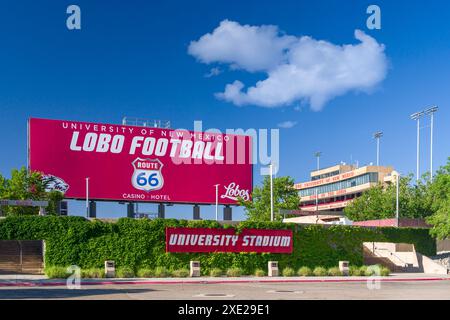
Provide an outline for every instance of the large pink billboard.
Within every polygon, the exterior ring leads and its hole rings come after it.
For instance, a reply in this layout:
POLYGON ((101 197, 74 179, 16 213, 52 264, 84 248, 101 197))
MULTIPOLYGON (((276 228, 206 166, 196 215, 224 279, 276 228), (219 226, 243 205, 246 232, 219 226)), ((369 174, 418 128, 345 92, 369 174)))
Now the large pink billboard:
POLYGON ((218 204, 236 204, 238 197, 250 199, 252 188, 251 137, 226 134, 208 133, 158 128, 44 119, 31 118, 29 122, 28 153, 29 169, 42 172, 50 182, 50 186, 65 193, 65 197, 71 199, 84 199, 86 195, 86 178, 89 178, 89 199, 100 200, 206 204, 216 203, 216 185, 218 185, 218 204))

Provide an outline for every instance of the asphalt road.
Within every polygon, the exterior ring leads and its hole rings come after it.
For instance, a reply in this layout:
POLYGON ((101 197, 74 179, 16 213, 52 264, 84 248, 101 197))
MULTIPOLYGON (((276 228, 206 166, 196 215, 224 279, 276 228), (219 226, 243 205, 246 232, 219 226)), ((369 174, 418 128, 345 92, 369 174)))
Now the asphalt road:
POLYGON ((291 300, 296 299, 389 299, 409 300, 420 299, 450 299, 450 281, 405 282, 381 282, 379 288, 368 289, 367 284, 363 283, 249 283, 227 284, 167 284, 145 285, 91 285, 83 286, 79 289, 69 289, 65 287, 0 287, 0 299, 76 299, 141 300, 205 300, 212 299, 217 300, 224 299, 228 300, 277 299, 291 300))

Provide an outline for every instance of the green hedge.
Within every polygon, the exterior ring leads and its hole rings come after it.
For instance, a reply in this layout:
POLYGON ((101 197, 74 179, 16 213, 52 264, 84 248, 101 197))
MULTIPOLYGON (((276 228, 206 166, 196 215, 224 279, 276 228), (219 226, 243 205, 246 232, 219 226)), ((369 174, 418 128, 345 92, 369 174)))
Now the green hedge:
POLYGON ((312 268, 316 266, 332 267, 337 265, 339 260, 347 260, 354 265, 363 265, 362 242, 366 241, 414 243, 418 252, 427 255, 434 255, 436 251, 435 241, 429 234, 427 229, 391 228, 371 228, 340 226, 326 226, 314 225, 306 226, 278 223, 258 223, 245 221, 234 227, 239 231, 244 228, 273 229, 292 229, 294 233, 294 252, 290 254, 222 253, 201 254, 165 253, 165 227, 183 227, 232 228, 228 225, 222 226, 214 221, 193 221, 166 219, 151 220, 122 218, 115 223, 109 223, 98 221, 88 221, 82 217, 28 216, 12 216, 0 220, 0 240, 46 240, 46 266, 66 266, 74 264, 84 268, 102 268, 105 260, 115 260, 117 267, 129 267, 134 269, 164 267, 170 270, 175 270, 189 267, 189 260, 200 260, 203 274, 208 274, 211 269, 218 267, 224 270, 237 266, 246 274, 253 274, 256 269, 266 270, 268 260, 278 260, 281 269, 288 267, 297 269, 302 266, 308 266, 312 268))

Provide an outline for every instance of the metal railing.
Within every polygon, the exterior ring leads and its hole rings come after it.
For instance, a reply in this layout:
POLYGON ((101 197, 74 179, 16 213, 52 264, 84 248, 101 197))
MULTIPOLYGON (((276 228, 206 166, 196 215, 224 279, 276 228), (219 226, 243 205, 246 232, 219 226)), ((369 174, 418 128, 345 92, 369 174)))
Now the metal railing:
POLYGON ((146 119, 134 117, 123 117, 122 121, 122 125, 127 125, 145 127, 161 128, 165 129, 169 129, 171 126, 171 124, 169 120, 164 120, 146 119))
POLYGON ((374 250, 373 252, 376 256, 380 257, 384 257, 376 252, 376 250, 382 250, 387 251, 389 255, 395 257, 402 265, 403 263, 403 267, 408 267, 410 264, 402 259, 393 252, 390 250, 386 248, 378 248, 374 246, 374 250))

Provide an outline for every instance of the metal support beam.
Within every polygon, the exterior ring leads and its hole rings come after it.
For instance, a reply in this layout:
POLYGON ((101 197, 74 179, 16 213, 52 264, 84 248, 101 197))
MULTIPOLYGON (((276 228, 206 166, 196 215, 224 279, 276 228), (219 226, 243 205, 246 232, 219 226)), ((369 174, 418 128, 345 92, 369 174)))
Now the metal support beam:
POLYGON ((193 208, 193 220, 198 220, 202 219, 200 217, 200 206, 198 205, 194 205, 193 208))
POLYGON ((165 219, 165 205, 164 203, 160 203, 158 206, 158 218, 165 219))
POLYGON ((94 201, 90 201, 89 204, 89 217, 92 218, 96 218, 96 202, 94 201))
POLYGON ((127 217, 130 218, 134 218, 135 216, 135 210, 134 203, 131 202, 127 204, 127 217))
POLYGON ((229 205, 225 205, 227 206, 224 206, 223 211, 223 220, 226 221, 232 221, 232 209, 229 205))

